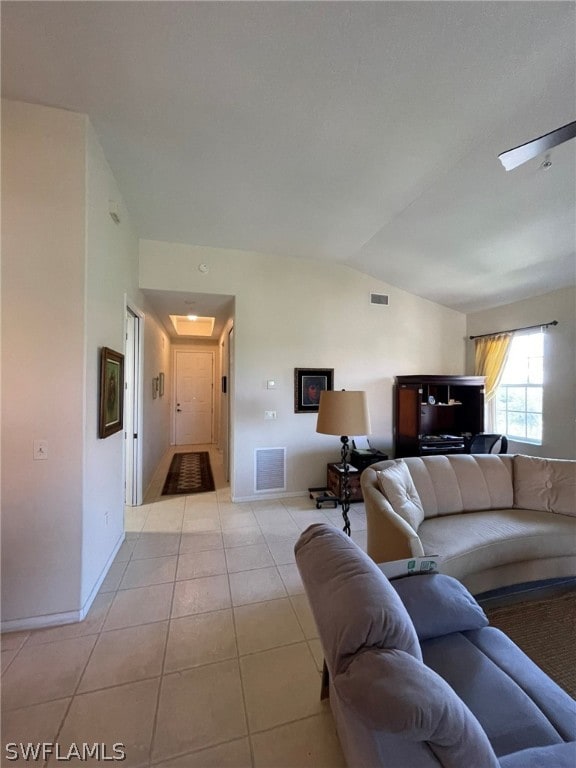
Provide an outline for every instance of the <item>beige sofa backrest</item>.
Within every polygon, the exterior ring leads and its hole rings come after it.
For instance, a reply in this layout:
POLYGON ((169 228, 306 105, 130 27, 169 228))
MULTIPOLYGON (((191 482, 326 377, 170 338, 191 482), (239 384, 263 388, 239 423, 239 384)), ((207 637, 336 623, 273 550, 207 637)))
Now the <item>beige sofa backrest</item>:
MULTIPOLYGON (((469 511, 509 508, 514 506, 513 465, 513 457, 509 455, 460 455, 410 457, 403 459, 412 478, 426 518, 469 511)), ((398 460, 391 460, 386 462, 381 462, 369 469, 384 469, 398 460)), ((378 486, 377 474, 374 472, 373 482, 378 486)))
POLYGON ((514 455, 514 494, 515 506, 532 509, 576 516, 576 461, 572 460, 543 458, 520 455, 514 455))

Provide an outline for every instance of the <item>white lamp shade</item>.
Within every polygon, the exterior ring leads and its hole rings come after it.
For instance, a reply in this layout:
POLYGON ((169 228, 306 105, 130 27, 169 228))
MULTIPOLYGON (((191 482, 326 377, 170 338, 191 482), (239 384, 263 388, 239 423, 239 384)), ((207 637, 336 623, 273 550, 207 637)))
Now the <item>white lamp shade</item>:
POLYGON ((354 435, 359 436, 369 434, 371 430, 367 402, 366 393, 362 391, 354 391, 342 390, 340 391, 322 391, 320 395, 318 417, 316 431, 323 434, 346 436, 354 435))

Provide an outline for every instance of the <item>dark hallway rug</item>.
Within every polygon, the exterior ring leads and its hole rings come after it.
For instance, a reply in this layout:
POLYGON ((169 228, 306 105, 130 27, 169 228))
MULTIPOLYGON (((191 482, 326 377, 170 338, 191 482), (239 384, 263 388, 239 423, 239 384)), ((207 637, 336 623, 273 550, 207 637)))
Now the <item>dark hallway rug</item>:
POLYGON ((502 630, 544 671, 561 687, 574 698, 576 698, 576 589, 568 593, 542 600, 519 602, 508 606, 496 607, 491 609, 483 606, 491 625, 502 630))
POLYGON ((198 452, 176 453, 173 457, 161 495, 192 494, 209 492, 215 489, 208 451, 198 452))

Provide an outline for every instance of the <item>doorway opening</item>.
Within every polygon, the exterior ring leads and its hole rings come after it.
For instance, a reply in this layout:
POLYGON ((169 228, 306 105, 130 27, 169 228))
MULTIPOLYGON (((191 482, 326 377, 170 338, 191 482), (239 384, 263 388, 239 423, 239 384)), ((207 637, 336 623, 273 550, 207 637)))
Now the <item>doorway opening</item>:
MULTIPOLYGON (((154 416, 162 415, 153 422, 156 430, 164 429, 172 451, 183 445, 210 445, 224 466, 226 480, 230 480, 233 473, 232 465, 234 368, 231 330, 233 326, 235 314, 235 297, 230 294, 217 294, 142 288, 147 310, 154 320, 147 329, 145 370, 156 371, 166 367, 166 397, 161 403, 170 407, 160 410, 158 401, 148 404, 148 377, 144 383, 144 399, 146 404, 145 423, 147 428, 150 415, 147 408, 154 407, 154 416), (201 388, 206 382, 194 385, 190 380, 184 381, 190 372, 179 374, 180 363, 184 364, 185 358, 179 353, 211 353, 211 359, 196 371, 201 379, 206 380, 208 366, 211 389, 202 393, 194 392, 195 385, 201 388), (167 367, 165 357, 160 367, 159 348, 159 336, 163 331, 168 335, 170 347, 170 362, 167 367), (190 417, 183 408, 199 410, 199 423, 193 430, 188 423, 190 417), (208 318, 215 320, 209 336, 202 321, 208 318)), ((148 437, 143 445, 147 499, 152 478, 147 478, 148 468, 156 462, 149 460, 148 437)), ((151 474, 160 474, 160 465, 151 474)))

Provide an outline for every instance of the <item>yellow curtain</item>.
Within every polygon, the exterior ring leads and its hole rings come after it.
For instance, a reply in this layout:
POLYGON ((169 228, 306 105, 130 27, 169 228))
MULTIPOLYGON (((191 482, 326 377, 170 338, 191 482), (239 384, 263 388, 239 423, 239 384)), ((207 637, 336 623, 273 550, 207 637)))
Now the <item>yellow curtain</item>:
POLYGON ((485 377, 485 403, 490 402, 494 397, 502 376, 507 358, 509 349, 513 334, 509 333, 502 334, 475 339, 475 374, 485 377))

